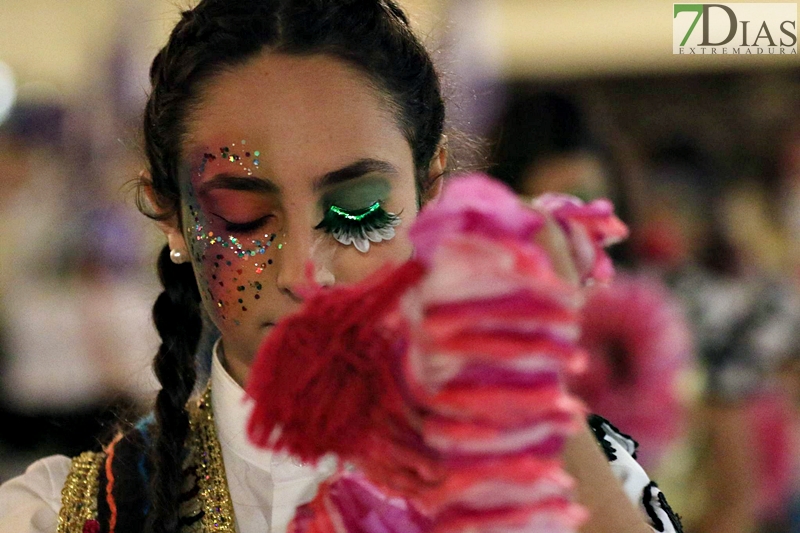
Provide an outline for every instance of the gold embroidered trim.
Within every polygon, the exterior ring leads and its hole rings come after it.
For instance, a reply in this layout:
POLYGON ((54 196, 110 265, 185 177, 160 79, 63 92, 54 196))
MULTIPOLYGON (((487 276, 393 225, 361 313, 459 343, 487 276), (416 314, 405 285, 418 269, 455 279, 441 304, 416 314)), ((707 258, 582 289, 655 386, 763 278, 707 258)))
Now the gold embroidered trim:
POLYGON ((199 496, 204 512, 202 520, 207 532, 235 533, 235 521, 233 508, 228 488, 226 475, 220 446, 213 417, 211 401, 211 387, 210 382, 191 416, 190 421, 198 455, 197 460, 199 496))
POLYGON ((83 533, 84 523, 88 520, 97 519, 97 503, 99 484, 99 473, 106 457, 105 453, 99 452, 85 452, 72 460, 69 474, 61 493, 62 497, 62 505, 59 515, 57 533, 83 533))
MULTIPOLYGON (((191 442, 187 442, 189 450, 188 463, 194 463, 197 474, 196 482, 199 489, 196 501, 186 502, 182 515, 195 514, 198 506, 203 509, 202 530, 211 533, 236 533, 233 507, 229 493, 221 449, 217 436, 211 404, 211 383, 194 407, 190 410, 191 442)), ((99 475, 106 459, 106 453, 85 452, 72 460, 71 467, 62 491, 62 505, 59 515, 57 533, 82 533, 85 521, 97 519, 97 500, 99 492, 99 475)), ((197 531, 200 522, 188 527, 183 527, 184 531, 197 531)), ((189 473, 194 469, 188 468, 189 473)))

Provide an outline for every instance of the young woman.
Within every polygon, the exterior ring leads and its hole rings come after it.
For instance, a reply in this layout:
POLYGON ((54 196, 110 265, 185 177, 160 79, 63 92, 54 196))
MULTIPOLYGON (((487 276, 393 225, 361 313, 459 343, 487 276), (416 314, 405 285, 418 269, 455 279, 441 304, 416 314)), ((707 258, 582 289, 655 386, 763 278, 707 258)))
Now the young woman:
MULTIPOLYGON (((152 90, 146 109, 144 129, 149 168, 141 182, 144 211, 157 220, 168 241, 157 262, 164 289, 152 311, 163 342, 153 364, 161 386, 152 417, 105 447, 103 452, 75 458, 50 457, 32 465, 25 474, 0 488, 0 532, 144 531, 284 531, 298 504, 308 501, 330 469, 295 464, 291 458, 254 448, 244 437, 247 407, 240 402, 256 349, 277 322, 300 307, 309 262, 314 280, 322 285, 358 281, 389 261, 404 260, 413 254, 407 231, 419 208, 439 193, 446 168, 444 109, 438 79, 430 57, 410 29, 406 16, 392 0, 202 0, 196 8, 185 12, 151 67, 152 90), (210 389, 196 381, 194 356, 206 314, 222 335, 215 347, 210 389), (199 403, 189 399, 196 388, 208 390, 199 403)), ((587 426, 567 447, 565 461, 578 482, 578 497, 593 516, 584 531, 648 532, 647 513, 630 502, 587 426)), ((671 531, 666 510, 657 503, 649 521, 661 531, 671 531)), ((664 496, 651 487, 653 501, 664 496)), ((640 503, 641 489, 630 497, 640 503)))

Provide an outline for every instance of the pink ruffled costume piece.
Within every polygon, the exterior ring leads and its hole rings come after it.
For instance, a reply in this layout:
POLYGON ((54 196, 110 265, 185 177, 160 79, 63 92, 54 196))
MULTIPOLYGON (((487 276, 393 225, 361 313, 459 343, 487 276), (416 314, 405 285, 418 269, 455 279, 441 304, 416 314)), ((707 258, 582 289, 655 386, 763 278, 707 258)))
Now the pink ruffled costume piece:
POLYGON ((248 390, 257 403, 248 429, 257 444, 287 449, 311 461, 330 451, 359 468, 366 477, 344 472, 322 486, 316 499, 300 509, 292 526, 295 533, 368 533, 410 531, 511 533, 515 531, 572 532, 586 519, 584 510, 572 502, 573 481, 562 470, 559 454, 567 437, 581 425, 582 404, 564 391, 561 376, 582 365, 584 356, 579 347, 580 290, 557 276, 546 252, 533 242, 549 215, 565 228, 584 279, 611 276, 610 264, 601 246, 621 236, 620 223, 604 204, 583 205, 563 197, 548 199, 535 210, 522 204, 508 188, 479 174, 451 180, 439 202, 424 209, 409 232, 416 251, 415 259, 348 288, 335 287, 312 294, 299 314, 279 323, 260 351, 248 390), (311 410, 317 426, 306 421, 303 406, 311 410), (347 314, 348 306, 356 305, 359 312, 347 314), (327 326, 322 316, 339 321, 327 326), (309 396, 321 404, 308 406, 309 396), (320 396, 328 391, 331 402, 320 396))
POLYGON ((598 199, 586 204, 580 199, 564 194, 549 193, 539 197, 533 202, 534 207, 550 214, 566 234, 570 243, 573 258, 584 282, 591 280, 602 282, 610 281, 614 273, 613 265, 604 248, 627 238, 629 233, 627 228, 614 214, 613 204, 606 199, 598 199))
POLYGON ((298 508, 295 518, 288 528, 288 533, 424 533, 430 530, 431 524, 430 519, 418 511, 403 497, 391 497, 380 491, 360 473, 342 472, 321 484, 316 498, 311 502, 298 508))
POLYGON ((548 531, 574 531, 584 517, 581 509, 571 502, 571 482, 556 459, 568 435, 577 429, 582 405, 564 393, 558 377, 580 358, 578 318, 580 300, 578 290, 557 276, 545 251, 533 243, 537 232, 545 225, 543 215, 523 205, 507 190, 478 176, 450 183, 439 206, 421 214, 411 233, 419 258, 429 269, 421 283, 409 290, 400 304, 412 334, 405 379, 417 408, 425 412, 421 433, 427 445, 438 451, 448 465, 447 479, 436 491, 426 491, 422 503, 434 519, 434 531, 535 531, 546 526, 548 531), (460 222, 461 231, 449 233, 435 231, 443 216, 438 207, 451 203, 466 209, 441 209, 450 218, 460 222), (483 203, 486 198, 494 199, 494 204, 483 203))

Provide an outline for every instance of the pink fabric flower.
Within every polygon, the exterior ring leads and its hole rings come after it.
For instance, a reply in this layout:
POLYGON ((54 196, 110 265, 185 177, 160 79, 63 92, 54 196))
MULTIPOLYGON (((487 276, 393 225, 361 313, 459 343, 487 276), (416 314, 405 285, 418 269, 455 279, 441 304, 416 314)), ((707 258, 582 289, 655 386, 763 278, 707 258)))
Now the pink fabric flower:
POLYGON ((586 204, 581 200, 568 195, 551 193, 543 195, 533 202, 534 207, 552 216, 568 237, 573 257, 583 282, 591 279, 601 282, 608 282, 614 275, 613 263, 603 249, 628 237, 628 229, 614 214, 613 204, 605 199, 598 199, 586 204))
POLYGON ((480 235, 493 239, 511 239, 529 241, 544 224, 544 217, 522 204, 508 187, 481 174, 473 174, 452 179, 446 183, 441 201, 429 206, 422 210, 410 232, 415 248, 416 257, 426 264, 443 241, 455 235, 480 235))
POLYGON ((646 467, 656 467, 658 458, 681 432, 685 416, 677 391, 678 379, 690 363, 693 350, 690 331, 678 304, 660 281, 645 275, 619 275, 611 285, 592 288, 583 311, 583 329, 580 344, 589 354, 587 371, 569 378, 570 391, 582 398, 592 411, 607 418, 634 435, 643 444, 639 458, 646 467))
POLYGON ((549 533, 569 531, 575 531, 587 518, 587 513, 582 507, 560 498, 555 498, 549 501, 523 506, 515 506, 497 509, 492 511, 472 511, 460 510, 445 514, 435 523, 431 533, 458 533, 467 531, 471 533, 522 532, 545 532, 549 533))
POLYGON ((450 508, 457 508, 478 510, 515 505, 523 505, 557 497, 568 497, 574 486, 573 480, 563 472, 560 462, 556 459, 543 459, 528 455, 521 455, 516 457, 496 459, 473 465, 472 468, 456 470, 440 485, 426 493, 426 504, 431 508, 443 510, 450 508), (458 494, 458 498, 453 500, 453 494, 458 494))
POLYGON ((350 472, 342 472, 321 484, 313 501, 298 508, 295 517, 288 528, 288 533, 424 533, 430 530, 431 520, 420 512, 406 498, 387 496, 361 474, 350 472))

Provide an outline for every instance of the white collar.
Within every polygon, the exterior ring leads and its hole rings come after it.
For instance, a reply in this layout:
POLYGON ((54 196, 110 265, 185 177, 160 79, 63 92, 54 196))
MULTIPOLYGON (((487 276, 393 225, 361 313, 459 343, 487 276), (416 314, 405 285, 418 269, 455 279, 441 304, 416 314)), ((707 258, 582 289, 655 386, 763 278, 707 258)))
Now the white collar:
POLYGON ((270 473, 275 483, 292 482, 308 478, 327 477, 335 471, 335 459, 331 457, 323 458, 317 467, 303 464, 295 458, 284 453, 277 453, 256 447, 248 440, 246 432, 247 422, 253 407, 253 400, 248 398, 244 390, 227 372, 221 360, 224 355, 220 338, 215 342, 212 353, 211 381, 212 389, 211 400, 214 419, 217 430, 217 435, 224 452, 228 451, 260 470, 270 473))
POLYGON ((253 407, 253 402, 247 396, 243 388, 228 374, 221 361, 221 338, 214 343, 212 355, 211 382, 212 388, 212 396, 211 400, 214 419, 220 444, 229 449, 238 456, 255 466, 269 472, 271 469, 273 453, 269 450, 255 447, 248 439, 246 433, 247 422, 253 407))

